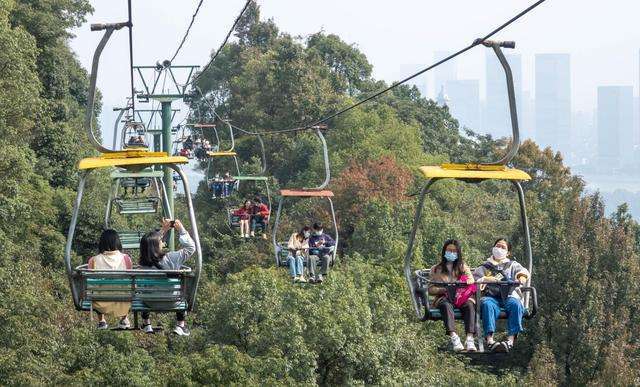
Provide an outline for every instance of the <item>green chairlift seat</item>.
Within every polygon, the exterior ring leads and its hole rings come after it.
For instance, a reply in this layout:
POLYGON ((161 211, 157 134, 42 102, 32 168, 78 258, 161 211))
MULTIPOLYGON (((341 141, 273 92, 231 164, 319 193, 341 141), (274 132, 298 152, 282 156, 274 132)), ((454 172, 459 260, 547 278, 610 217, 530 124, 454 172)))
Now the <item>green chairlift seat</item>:
POLYGON ((143 237, 145 233, 141 231, 119 231, 118 233, 124 250, 128 250, 139 249, 140 241, 142 237, 143 237))
POLYGON ((132 303, 131 310, 135 312, 146 311, 159 311, 166 312, 188 310, 187 289, 194 280, 195 276, 190 268, 185 266, 181 270, 171 271, 141 270, 113 271, 88 270, 86 264, 76 267, 76 272, 81 275, 74 277, 80 296, 80 309, 87 311, 92 310, 92 302, 97 301, 119 301, 132 303))
POLYGON ((114 201, 118 208, 120 214, 128 215, 135 214, 152 214, 157 212, 159 206, 160 200, 158 197, 145 197, 143 198, 121 199, 115 199, 114 201))

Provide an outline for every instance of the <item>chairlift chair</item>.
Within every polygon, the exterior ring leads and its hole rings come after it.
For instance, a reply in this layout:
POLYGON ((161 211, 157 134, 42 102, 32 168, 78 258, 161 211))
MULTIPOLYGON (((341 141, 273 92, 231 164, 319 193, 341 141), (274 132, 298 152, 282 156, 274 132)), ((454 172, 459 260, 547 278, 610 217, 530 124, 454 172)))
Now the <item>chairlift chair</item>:
MULTIPOLYGON (((431 306, 427 288, 431 285, 444 287, 449 294, 455 294, 455 290, 463 284, 455 283, 436 283, 429 279, 429 269, 421 269, 415 270, 412 266, 413 252, 417 230, 421 221, 425 198, 431 186, 438 181, 445 179, 454 179, 467 183, 477 183, 487 180, 510 181, 516 191, 520 208, 521 225, 524 238, 525 262, 529 271, 533 276, 533 264, 529 229, 527 217, 524 192, 520 182, 532 179, 526 172, 505 166, 516 156, 520 144, 515 95, 511 70, 509 65, 500 47, 512 48, 516 46, 514 42, 502 42, 484 41, 484 45, 492 48, 499 60, 505 72, 507 85, 513 138, 504 157, 495 162, 483 164, 443 164, 439 166, 426 166, 420 167, 421 174, 426 180, 420 193, 412 227, 404 260, 403 270, 416 316, 422 321, 443 319, 439 310, 431 306)), ((537 312, 537 294, 535 289, 531 284, 531 278, 528 278, 526 286, 519 286, 524 295, 525 318, 532 318, 537 312)), ((499 286, 502 296, 508 295, 519 284, 507 281, 491 283, 499 286)), ((481 331, 480 324, 480 290, 478 289, 476 300, 477 316, 476 321, 478 335, 481 331)), ((478 339, 479 352, 484 352, 483 340, 478 339)), ((456 308, 454 312, 457 320, 461 318, 461 312, 456 308)), ((507 318, 504 309, 499 318, 507 318)))
MULTIPOLYGON (((145 311, 164 312, 190 311, 194 308, 202 265, 202 256, 196 219, 187 178, 178 165, 189 162, 185 157, 171 157, 165 153, 134 149, 117 151, 104 147, 93 133, 92 124, 98 68, 100 56, 106 44, 114 31, 129 26, 129 22, 121 23, 92 25, 91 30, 106 30, 94 54, 88 96, 88 106, 85 117, 85 125, 90 143, 100 152, 102 156, 82 159, 78 166, 80 175, 65 247, 64 260, 72 297, 76 309, 82 311, 92 311, 93 301, 131 302, 133 312, 145 311), (181 176, 183 184, 193 240, 196 246, 195 263, 193 267, 184 266, 177 270, 111 270, 89 269, 85 263, 74 267, 72 263, 72 254, 75 232, 80 212, 80 208, 88 175, 94 170, 108 168, 119 168, 135 173, 156 165, 169 167, 181 176)), ((122 234, 124 245, 135 242, 128 235, 122 234)))

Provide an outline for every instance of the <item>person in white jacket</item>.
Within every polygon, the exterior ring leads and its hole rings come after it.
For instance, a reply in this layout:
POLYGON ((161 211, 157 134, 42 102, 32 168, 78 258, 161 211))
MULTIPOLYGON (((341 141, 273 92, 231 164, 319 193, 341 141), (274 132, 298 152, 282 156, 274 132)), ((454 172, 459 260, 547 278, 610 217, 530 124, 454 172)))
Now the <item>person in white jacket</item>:
POLYGON ((292 234, 288 242, 287 248, 289 252, 287 260, 291 277, 294 282, 307 282, 304 276, 304 256, 308 254, 309 246, 308 242, 311 231, 310 227, 304 226, 300 231, 292 234))
MULTIPOLYGON (((195 243, 179 220, 172 221, 167 219, 163 219, 160 231, 155 231, 148 233, 141 239, 140 246, 140 268, 150 270, 179 270, 187 259, 192 256, 196 249, 195 243), (165 234, 173 226, 179 235, 180 250, 175 251, 165 252, 162 248, 162 241, 165 234)), ((179 310, 176 314, 176 325, 173 332, 182 336, 189 336, 190 332, 185 323, 186 317, 186 312, 179 310)), ((151 325, 149 312, 142 312, 143 324, 143 330, 147 333, 153 333, 153 329, 151 325)))

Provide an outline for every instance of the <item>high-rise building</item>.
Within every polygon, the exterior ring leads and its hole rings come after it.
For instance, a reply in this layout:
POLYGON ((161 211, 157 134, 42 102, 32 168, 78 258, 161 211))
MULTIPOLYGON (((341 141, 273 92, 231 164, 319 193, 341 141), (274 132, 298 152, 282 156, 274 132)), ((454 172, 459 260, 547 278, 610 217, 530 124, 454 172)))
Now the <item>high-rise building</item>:
POLYGON ((479 84, 479 80, 448 80, 445 85, 446 93, 449 99, 448 105, 452 116, 458 120, 461 128, 466 127, 476 132, 480 132, 481 128, 480 117, 480 105, 479 84))
POLYGON ((541 147, 550 147, 567 155, 571 154, 571 93, 570 54, 536 54, 535 59, 535 122, 536 140, 541 147))
POLYGON ((614 167, 624 166, 634 161, 633 148, 633 140, 634 135, 633 126, 633 86, 598 86, 597 107, 598 155, 600 163, 607 166, 614 167))
MULTIPOLYGON (((443 87, 447 87, 446 86, 447 81, 456 80, 457 78, 457 64, 454 58, 442 64, 434 69, 434 96, 437 96, 439 94, 443 87)), ((451 55, 454 52, 444 51, 434 51, 434 57, 435 61, 441 60, 451 55)), ((445 89, 445 94, 447 94, 447 90, 445 89)))
MULTIPOLYGON (((495 54, 487 52, 486 61, 486 106, 483 112, 483 126, 484 132, 492 134, 495 137, 510 137, 512 133, 506 78, 503 68, 495 54)), ((507 54, 505 56, 511 68, 514 83, 514 87, 518 117, 522 117, 522 62, 520 54, 507 54)))

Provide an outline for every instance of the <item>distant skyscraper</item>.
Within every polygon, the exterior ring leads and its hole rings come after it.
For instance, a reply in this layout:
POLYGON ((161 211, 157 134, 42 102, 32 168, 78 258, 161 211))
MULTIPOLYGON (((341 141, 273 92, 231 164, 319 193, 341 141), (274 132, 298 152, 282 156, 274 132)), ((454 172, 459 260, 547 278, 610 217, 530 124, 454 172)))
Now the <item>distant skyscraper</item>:
POLYGON ((568 155, 571 151, 571 93, 570 54, 536 54, 535 59, 535 106, 536 140, 541 147, 549 146, 568 155))
POLYGON ((479 80, 448 80, 445 85, 445 89, 449 99, 448 105, 450 109, 451 115, 459 121, 461 128, 464 126, 476 132, 480 132, 480 105, 479 84, 479 80))
MULTIPOLYGON (((452 80, 457 80, 457 65, 455 59, 453 59, 442 64, 434 69, 434 95, 437 96, 443 87, 446 87, 446 82, 452 80)), ((434 52, 435 61, 438 61, 447 57, 454 52, 442 51, 434 52)), ((445 94, 448 92, 445 88, 445 94)))
MULTIPOLYGON (((483 112, 483 121, 484 131, 491 134, 495 137, 510 137, 512 133, 508 101, 508 94, 505 73, 497 57, 492 53, 487 53, 486 60, 486 106, 483 112)), ((505 56, 511 67, 513 78, 518 116, 522 117, 523 106, 522 93, 522 63, 520 54, 510 54, 505 56)))
POLYGON ((627 164, 633 161, 633 112, 634 108, 633 103, 633 86, 600 86, 598 90, 597 123, 598 137, 598 154, 600 162, 615 167, 627 164))
POLYGON ((535 102, 531 95, 531 91, 522 91, 522 97, 518 102, 517 100, 518 109, 519 127, 521 135, 522 140, 527 139, 535 139, 535 102))

